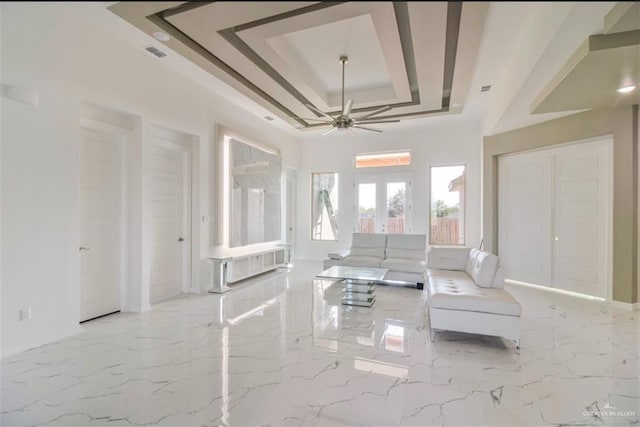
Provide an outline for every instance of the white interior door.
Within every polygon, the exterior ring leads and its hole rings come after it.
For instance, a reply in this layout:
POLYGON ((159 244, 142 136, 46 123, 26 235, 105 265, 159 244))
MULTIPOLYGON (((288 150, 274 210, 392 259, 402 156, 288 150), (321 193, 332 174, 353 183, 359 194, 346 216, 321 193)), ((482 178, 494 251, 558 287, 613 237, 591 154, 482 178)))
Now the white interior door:
POLYGON ((80 242, 79 246, 80 260, 80 321, 84 321, 120 310, 120 295, 122 266, 120 254, 121 242, 121 142, 119 137, 88 129, 80 128, 80 242))
POLYGON ((356 224, 355 231, 366 233, 376 233, 403 234, 412 232, 411 175, 406 174, 391 174, 365 175, 358 177, 355 184, 358 204, 355 208, 356 216, 356 224))
POLYGON ((551 158, 543 152, 501 158, 499 162, 499 175, 500 179, 499 194, 499 243, 500 259, 507 278, 514 280, 546 286, 552 286, 551 273, 551 242, 549 237, 551 233, 551 158))
POLYGON ((554 287, 603 298, 607 297, 607 289, 608 217, 609 196, 608 185, 608 170, 609 158, 607 145, 600 143, 582 145, 579 149, 573 149, 558 153, 554 158, 554 217, 552 274, 554 287))
POLYGON ((285 204, 286 202, 285 211, 285 215, 284 242, 293 245, 295 241, 296 217, 297 185, 296 187, 297 175, 296 170, 288 169, 285 176, 286 187, 285 188, 286 193, 285 204))
POLYGON ((499 164, 499 251, 506 278, 603 298, 607 298, 610 287, 611 191, 611 173, 610 140, 601 140, 500 158, 499 164))
POLYGON ((189 275, 191 230, 190 223, 190 187, 190 155, 188 147, 155 138, 150 151, 150 267, 150 301, 155 302, 182 293, 188 289, 190 274, 189 275))

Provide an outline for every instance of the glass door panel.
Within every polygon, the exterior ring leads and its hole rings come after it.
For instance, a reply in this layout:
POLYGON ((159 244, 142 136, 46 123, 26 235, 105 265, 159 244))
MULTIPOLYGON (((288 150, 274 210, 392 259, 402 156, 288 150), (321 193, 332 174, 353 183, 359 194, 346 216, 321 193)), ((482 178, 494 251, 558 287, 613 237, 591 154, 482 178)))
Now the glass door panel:
POLYGON ((406 182, 387 182, 386 187, 386 198, 387 202, 386 211, 386 233, 391 234, 404 234, 405 226, 406 196, 406 182))
POLYGON ((358 187, 358 199, 359 203, 358 208, 358 214, 357 231, 363 233, 376 233, 376 214, 377 210, 376 197, 376 183, 360 183, 358 187))

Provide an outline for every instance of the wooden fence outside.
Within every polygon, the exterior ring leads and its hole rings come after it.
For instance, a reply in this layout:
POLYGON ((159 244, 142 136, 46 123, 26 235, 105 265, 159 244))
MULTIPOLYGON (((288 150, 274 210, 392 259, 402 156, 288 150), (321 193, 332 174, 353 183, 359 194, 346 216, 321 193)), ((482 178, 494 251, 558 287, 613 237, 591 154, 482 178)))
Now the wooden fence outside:
MULTIPOLYGON (((391 234, 403 234, 405 229, 404 224, 404 217, 397 217, 395 218, 388 218, 386 228, 386 233, 391 234)), ((364 233, 376 233, 375 224, 375 218, 359 218, 359 232, 364 233)))
POLYGON ((431 219, 430 240, 430 244, 460 244, 459 225, 459 218, 436 217, 431 219))

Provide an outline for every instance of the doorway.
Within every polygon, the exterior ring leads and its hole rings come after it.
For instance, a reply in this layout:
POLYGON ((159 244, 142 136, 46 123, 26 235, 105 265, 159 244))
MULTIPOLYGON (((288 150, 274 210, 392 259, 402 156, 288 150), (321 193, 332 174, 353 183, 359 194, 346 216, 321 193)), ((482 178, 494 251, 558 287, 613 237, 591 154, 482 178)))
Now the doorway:
POLYGON ((297 195, 297 171, 294 169, 287 169, 285 173, 285 206, 284 210, 285 214, 284 228, 284 235, 283 242, 286 244, 288 252, 287 257, 289 261, 295 257, 295 249, 296 219, 297 211, 296 207, 297 195))
POLYGON ((499 161, 499 247, 506 278, 601 298, 610 298, 611 287, 612 185, 612 139, 603 139, 528 153, 504 156, 499 161))
POLYGON ((80 242, 79 246, 80 268, 80 309, 79 318, 80 322, 120 311, 122 279, 124 266, 122 262, 122 231, 124 224, 122 216, 122 156, 123 144, 122 137, 104 132, 82 127, 80 131, 80 154, 79 158, 80 172, 80 242))
POLYGON ((151 132, 152 138, 149 155, 149 179, 150 226, 149 230, 150 254, 150 301, 153 303, 188 291, 190 284, 191 244, 191 147, 186 138, 173 132, 154 127, 151 132))
POLYGON ((364 233, 376 233, 403 234, 412 232, 412 212, 411 193, 412 181, 411 174, 404 173, 388 174, 366 175, 358 176, 355 183, 357 204, 354 208, 356 215, 356 223, 354 231, 364 233))

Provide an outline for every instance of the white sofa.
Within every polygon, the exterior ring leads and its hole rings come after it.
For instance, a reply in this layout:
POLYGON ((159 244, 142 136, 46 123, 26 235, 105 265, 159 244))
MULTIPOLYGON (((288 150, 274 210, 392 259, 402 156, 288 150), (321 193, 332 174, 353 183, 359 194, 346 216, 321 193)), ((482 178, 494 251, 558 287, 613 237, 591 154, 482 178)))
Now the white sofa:
POLYGON ((426 236, 416 234, 353 233, 351 249, 329 253, 323 264, 324 270, 334 266, 347 266, 385 268, 389 270, 384 278, 383 283, 415 283, 418 289, 423 289, 426 276, 426 236))
POLYGON ((517 349, 520 345, 520 324, 521 306, 504 288, 504 275, 497 256, 484 251, 468 248, 435 248, 430 249, 428 256, 427 281, 428 299, 427 306, 432 342, 437 330, 447 330, 503 337, 514 341, 517 349))

